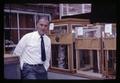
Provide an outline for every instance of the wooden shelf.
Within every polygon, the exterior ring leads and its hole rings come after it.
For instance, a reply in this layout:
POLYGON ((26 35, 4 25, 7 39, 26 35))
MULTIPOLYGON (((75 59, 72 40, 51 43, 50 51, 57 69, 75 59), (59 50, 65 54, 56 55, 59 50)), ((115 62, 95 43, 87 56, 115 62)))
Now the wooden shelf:
POLYGON ((116 38, 106 38, 102 39, 104 40, 104 46, 105 44, 104 48, 105 47, 104 49, 111 50, 116 50, 116 38), (108 44, 108 42, 109 42, 109 43, 108 44))
POLYGON ((59 42, 56 41, 56 35, 55 34, 51 35, 48 36, 52 39, 51 40, 52 44, 72 44, 72 34, 66 33, 67 34, 62 34, 59 38, 59 42))
POLYGON ((78 38, 80 39, 76 39, 75 44, 76 49, 100 49, 100 40, 97 38, 78 38))
POLYGON ((19 63, 19 57, 18 56, 14 56, 11 54, 4 54, 4 64, 5 64, 18 63, 19 63))

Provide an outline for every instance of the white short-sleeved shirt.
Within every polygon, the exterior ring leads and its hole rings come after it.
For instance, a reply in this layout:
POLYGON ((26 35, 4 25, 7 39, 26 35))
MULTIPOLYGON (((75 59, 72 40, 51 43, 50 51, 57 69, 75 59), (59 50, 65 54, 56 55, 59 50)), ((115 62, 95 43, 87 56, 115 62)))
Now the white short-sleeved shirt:
POLYGON ((49 63, 51 55, 51 42, 50 38, 46 35, 44 33, 43 37, 45 46, 46 57, 46 61, 44 63, 41 59, 41 47, 40 49, 41 45, 41 39, 39 34, 38 31, 33 31, 35 32, 28 33, 22 37, 18 44, 17 45, 13 53, 13 55, 15 55, 20 56, 20 60, 21 70, 23 66, 23 63, 34 64, 43 64, 46 70, 48 69, 49 65, 49 63))

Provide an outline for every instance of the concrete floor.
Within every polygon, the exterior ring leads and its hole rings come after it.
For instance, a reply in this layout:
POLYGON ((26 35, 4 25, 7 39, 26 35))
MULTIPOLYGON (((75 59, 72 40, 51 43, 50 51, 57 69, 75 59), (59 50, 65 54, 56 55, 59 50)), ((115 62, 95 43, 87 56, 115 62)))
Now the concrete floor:
POLYGON ((85 78, 71 75, 62 74, 58 73, 48 72, 48 79, 57 80, 57 79, 60 80, 60 79, 63 80, 88 80, 88 78, 85 78))

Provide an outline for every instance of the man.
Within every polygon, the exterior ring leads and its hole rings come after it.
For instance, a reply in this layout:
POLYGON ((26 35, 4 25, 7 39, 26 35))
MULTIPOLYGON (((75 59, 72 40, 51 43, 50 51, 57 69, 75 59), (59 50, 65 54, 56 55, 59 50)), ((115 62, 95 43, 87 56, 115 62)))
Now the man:
POLYGON ((13 55, 21 56, 20 57, 21 73, 22 80, 23 79, 47 79, 47 71, 49 67, 49 65, 51 54, 51 41, 50 39, 46 34, 47 31, 49 26, 49 22, 47 18, 46 17, 43 17, 39 18, 36 24, 37 28, 37 31, 36 31, 29 33, 28 33, 22 37, 15 49, 13 53, 13 55), (44 48, 46 49, 43 49, 44 48))

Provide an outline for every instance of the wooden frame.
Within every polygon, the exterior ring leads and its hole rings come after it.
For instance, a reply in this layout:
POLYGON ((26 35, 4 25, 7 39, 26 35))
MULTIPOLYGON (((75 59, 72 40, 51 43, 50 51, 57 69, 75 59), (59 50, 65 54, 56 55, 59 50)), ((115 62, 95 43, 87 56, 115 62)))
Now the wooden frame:
POLYGON ((103 39, 104 45, 104 49, 106 52, 105 51, 106 55, 104 55, 105 59, 105 63, 104 66, 105 64, 105 69, 104 74, 107 78, 114 79, 116 78, 115 74, 116 76, 116 52, 115 54, 116 50, 116 24, 114 23, 112 23, 112 35, 113 35, 115 36, 111 36, 107 37, 105 34, 105 37, 103 39), (109 65, 113 66, 112 67, 110 70, 109 65), (109 54, 110 50, 112 52, 113 53, 109 54), (108 60, 112 59, 111 60, 111 61, 108 60), (114 31, 114 35, 113 33, 114 31))
POLYGON ((94 60, 92 59, 96 59, 92 57, 95 57, 91 54, 93 53, 92 48, 91 50, 89 49, 84 49, 89 51, 89 60, 90 58, 89 66, 83 67, 85 68, 80 67, 80 60, 81 62, 80 57, 82 55, 79 54, 80 52, 79 53, 80 49, 76 49, 76 54, 77 54, 76 58, 77 58, 76 62, 77 68, 76 67, 77 71, 77 74, 80 74, 85 76, 89 78, 96 79, 103 79, 102 74, 100 72, 100 65, 99 67, 100 63, 98 59, 99 59, 99 50, 95 50, 97 55, 96 54, 97 63, 93 62, 94 60), (93 69, 95 65, 96 64, 98 65, 94 68, 98 67, 97 68, 97 72, 96 73, 96 68, 93 72, 93 69), (90 70, 89 71, 89 69, 90 69, 90 70))
POLYGON ((71 70, 70 66, 70 62, 71 62, 69 58, 70 58, 70 54, 71 50, 70 47, 72 43, 72 35, 73 34, 69 33, 68 26, 68 24, 57 24, 59 25, 56 24, 55 26, 67 26, 67 33, 63 34, 60 34, 59 39, 59 41, 56 41, 56 34, 49 32, 50 33, 49 36, 51 39, 52 45, 66 45, 67 47, 67 52, 68 56, 67 54, 68 62, 68 69, 60 68, 56 67, 55 68, 52 64, 53 63, 51 59, 51 66, 50 68, 53 69, 66 71, 70 72, 71 70))
POLYGON ((99 46, 100 42, 100 39, 96 38, 79 38, 77 39, 76 40, 76 49, 100 49, 100 44, 99 46))
MULTIPOLYGON (((104 37, 103 39, 102 37, 103 51, 103 55, 99 54, 101 53, 101 39, 99 38, 78 38, 75 40, 76 44, 75 42, 76 46, 75 44, 76 48, 76 52, 77 56, 76 57, 77 73, 88 75, 88 78, 89 76, 90 78, 93 74, 93 79, 94 77, 103 78, 101 77, 108 78, 115 78, 115 75, 110 75, 110 73, 113 73, 117 71, 115 69, 116 65, 115 60, 111 61, 114 63, 111 64, 114 69, 114 72, 111 72, 110 71, 108 67, 110 63, 108 63, 108 59, 110 55, 108 55, 108 51, 112 50, 116 50, 116 37, 104 37), (79 59, 81 55, 79 55, 79 50, 83 50, 81 49, 87 50, 91 50, 89 51, 93 50, 97 50, 97 54, 98 66, 98 74, 95 75, 95 74, 83 71, 81 70, 79 64, 80 66, 80 59, 79 59), (90 77, 89 74, 90 74, 92 75, 90 77)), ((115 58, 115 53, 112 53, 112 57, 115 58)), ((113 23, 114 27, 112 28, 115 28, 115 26, 113 23)), ((92 55, 91 52, 90 55, 92 55)))
MULTIPOLYGON (((49 68, 53 69, 62 70, 70 72, 70 64, 69 66, 70 62, 70 59, 69 61, 70 55, 69 57, 70 53, 69 55, 70 51, 70 49, 68 45, 65 46, 67 46, 67 51, 66 49, 67 53, 67 58, 66 56, 67 60, 67 64, 68 68, 64 68, 56 67, 52 65, 53 62, 51 58, 51 67, 49 68)), ((64 45, 66 44, 53 44, 56 45, 64 45)), ((56 48, 55 50, 57 50, 56 48)), ((55 55, 57 56, 59 55, 55 55)), ((57 57, 57 58, 58 58, 59 57, 57 57)))
MULTIPOLYGON (((74 64, 73 61, 74 63, 73 57, 77 57, 73 55, 73 42, 72 29, 72 25, 75 25, 73 24, 78 25, 85 25, 90 22, 89 21, 88 19, 81 19, 67 18, 69 19, 64 19, 58 20, 60 19, 52 20, 51 23, 54 23, 55 26, 62 26, 66 25, 67 27, 67 33, 63 34, 61 34, 61 36, 59 38, 59 42, 57 42, 55 36, 56 38, 56 34, 54 33, 50 33, 53 32, 55 31, 53 30, 49 32, 50 39, 51 37, 52 44, 59 45, 67 45, 68 49, 67 51, 68 53, 68 69, 64 69, 56 67, 51 66, 53 65, 50 66, 51 70, 53 69, 65 71, 74 72, 76 71, 76 68, 74 68, 74 64)), ((52 65, 52 60, 51 63, 52 65)))
POLYGON ((5 64, 18 63, 19 65, 20 61, 19 63, 19 57, 18 56, 14 56, 9 54, 5 54, 4 57, 4 64, 5 64))
POLYGON ((116 38, 104 38, 103 40, 104 42, 104 46, 105 44, 104 49, 112 50, 116 50, 116 38), (109 43, 108 44, 108 42, 109 42, 109 43))

